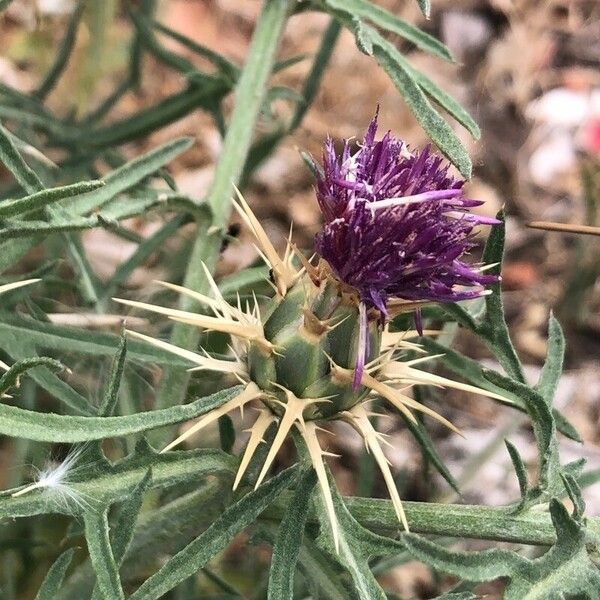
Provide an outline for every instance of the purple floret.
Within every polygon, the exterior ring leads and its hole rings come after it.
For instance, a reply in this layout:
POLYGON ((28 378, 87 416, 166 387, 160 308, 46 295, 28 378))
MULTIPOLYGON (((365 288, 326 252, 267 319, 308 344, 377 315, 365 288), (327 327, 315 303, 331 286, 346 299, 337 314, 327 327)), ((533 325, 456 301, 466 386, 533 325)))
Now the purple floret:
MULTIPOLYGON (((403 141, 386 133, 380 141, 375 141, 378 120, 375 115, 358 150, 353 153, 347 140, 339 156, 331 139, 326 142, 323 155, 323 171, 317 175, 316 187, 317 197, 325 222, 315 241, 316 251, 329 265, 339 280, 355 289, 366 308, 377 308, 385 319, 387 301, 394 298, 416 301, 452 302, 479 297, 484 291, 484 286, 497 281, 497 276, 484 274, 461 259, 475 245, 473 231, 478 224, 498 224, 496 219, 470 214, 469 209, 484 203, 466 197, 463 191, 464 181, 448 174, 449 165, 427 147, 420 151, 410 152, 403 141)), ((359 382, 362 372, 360 349, 356 375, 359 382)))

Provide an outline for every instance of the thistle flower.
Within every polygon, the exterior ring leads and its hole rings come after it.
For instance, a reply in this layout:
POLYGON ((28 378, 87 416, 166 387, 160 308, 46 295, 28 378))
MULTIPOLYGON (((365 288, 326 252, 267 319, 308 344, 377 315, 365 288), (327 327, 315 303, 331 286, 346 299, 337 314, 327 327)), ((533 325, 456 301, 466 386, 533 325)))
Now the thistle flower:
POLYGON ((162 450, 166 452, 233 409, 254 405, 258 410, 233 486, 238 487, 258 446, 273 423, 277 423, 277 431, 256 482, 257 487, 267 475, 277 453, 293 428, 300 433, 316 472, 336 547, 339 543, 338 526, 324 459, 330 453, 323 451, 317 434, 332 420, 347 422, 360 435, 382 472, 400 522, 409 529, 382 445, 388 442, 371 426, 369 402, 379 397, 411 422, 417 422, 412 411, 419 411, 458 432, 446 418, 410 397, 406 390, 415 385, 449 387, 504 400, 497 394, 432 374, 420 368, 421 363, 434 357, 406 360, 406 351, 423 353, 422 348, 410 340, 418 335, 417 331, 390 332, 385 325, 386 316, 397 310, 412 310, 431 300, 451 301, 481 294, 483 284, 490 280, 459 260, 471 244, 470 233, 477 220, 465 210, 478 202, 463 198, 460 182, 455 182, 428 151, 412 158, 390 134, 382 142, 374 143, 376 120, 372 123, 361 150, 352 156, 347 144, 339 161, 328 141, 325 170, 316 185, 327 225, 317 237, 316 249, 322 258, 314 264, 297 251, 290 238, 283 257, 279 256, 261 225, 240 193, 234 206, 255 237, 258 250, 272 272, 273 297, 264 301, 228 303, 205 267, 211 296, 168 283, 160 284, 194 299, 211 311, 212 316, 128 300, 114 300, 130 306, 162 314, 172 320, 231 335, 232 359, 214 358, 203 350, 194 352, 133 331, 130 335, 178 355, 196 365, 189 370, 214 370, 243 383, 242 391, 217 409, 209 412, 162 450), (412 194, 401 203, 398 193, 412 194), (460 292, 456 286, 475 288, 460 292), (402 306, 390 305, 400 298, 402 306))
MULTIPOLYGON (((486 291, 484 286, 497 280, 496 276, 483 274, 480 268, 464 262, 463 258, 474 245, 473 228, 480 224, 497 224, 498 220, 472 214, 469 209, 481 205, 482 201, 467 198, 463 190, 464 181, 448 174, 449 165, 427 148, 411 153, 403 141, 387 132, 380 141, 375 140, 378 123, 375 115, 357 151, 352 154, 349 141, 344 143, 341 153, 337 154, 332 139, 328 139, 324 147, 322 169, 317 169, 316 193, 325 223, 315 240, 316 252, 327 262, 335 277, 355 291, 359 299, 363 328, 366 327, 366 311, 375 308, 383 322, 388 315, 388 302, 393 299, 421 302, 454 302, 477 297, 486 291)), ((356 372, 356 384, 360 380, 367 348, 363 347, 359 354, 356 372)), ((421 330, 420 309, 416 306, 417 329, 421 330)))

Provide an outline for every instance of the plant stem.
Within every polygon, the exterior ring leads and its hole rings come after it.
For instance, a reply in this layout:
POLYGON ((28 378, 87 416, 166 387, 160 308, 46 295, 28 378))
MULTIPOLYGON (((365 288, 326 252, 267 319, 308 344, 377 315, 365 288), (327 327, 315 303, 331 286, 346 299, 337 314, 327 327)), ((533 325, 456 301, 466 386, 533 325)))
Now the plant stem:
MULTIPOLYGON (((500 541, 532 545, 552 545, 557 538, 548 512, 537 510, 529 510, 515 515, 511 507, 493 507, 466 505, 412 502, 402 502, 412 532, 464 538, 500 541)), ((397 533, 400 527, 391 501, 387 500, 352 497, 344 497, 344 502, 354 517, 364 526, 382 533, 397 533)), ((274 504, 262 514, 262 518, 278 521, 282 518, 287 505, 291 498, 291 493, 285 491, 274 504)), ((588 544, 597 547, 600 543, 600 518, 592 517, 587 519, 586 536, 588 544)), ((308 519, 310 523, 318 523, 317 517, 312 511, 308 519)))
MULTIPOLYGON (((235 90, 235 104, 224 142, 222 153, 216 167, 214 179, 206 201, 213 214, 212 223, 207 220, 199 224, 196 240, 190 256, 184 284, 187 288, 206 293, 208 289, 202 266, 204 262, 212 272, 217 261, 224 230, 230 215, 232 186, 239 182, 250 146, 255 125, 259 114, 281 35, 288 15, 292 0, 265 0, 253 36, 246 63, 235 90)), ((176 369, 167 369, 157 399, 157 409, 181 403, 184 398, 189 378, 186 372, 176 369)), ((171 341, 178 346, 192 350, 197 346, 200 334, 198 330, 187 325, 175 324, 171 341)), ((183 310, 196 310, 199 304, 187 297, 182 297, 180 305, 183 310)))

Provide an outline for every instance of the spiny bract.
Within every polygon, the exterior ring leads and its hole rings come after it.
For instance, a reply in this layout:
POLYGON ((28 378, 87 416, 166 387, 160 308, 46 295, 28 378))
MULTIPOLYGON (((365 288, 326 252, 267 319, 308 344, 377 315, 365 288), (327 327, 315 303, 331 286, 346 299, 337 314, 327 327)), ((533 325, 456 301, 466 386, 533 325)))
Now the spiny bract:
MULTIPOLYGON (((417 310, 426 301, 436 300, 435 294, 394 295, 394 285, 376 288, 376 277, 367 295, 364 288, 342 274, 340 266, 331 259, 332 249, 342 236, 353 235, 340 229, 357 208, 372 215, 362 223, 368 231, 379 226, 372 219, 383 219, 383 232, 403 226, 403 219, 420 223, 418 209, 430 220, 451 220, 439 225, 439 232, 450 232, 441 248, 455 274, 449 274, 441 256, 428 262, 422 251, 418 256, 423 277, 437 277, 448 288, 445 300, 480 295, 484 280, 457 260, 470 244, 469 237, 474 221, 453 223, 462 216, 448 215, 446 207, 436 212, 430 205, 450 198, 453 211, 461 200, 459 187, 457 192, 417 203, 402 204, 397 197, 392 207, 370 213, 364 197, 357 203, 344 196, 344 206, 338 207, 336 215, 325 215, 327 225, 317 238, 318 262, 310 262, 288 241, 285 255, 280 257, 239 191, 235 208, 255 236, 261 255, 272 271, 274 294, 268 304, 230 305, 223 297, 208 270, 204 269, 212 291, 211 297, 168 283, 161 284, 196 300, 213 311, 211 316, 126 300, 118 302, 163 314, 175 321, 231 335, 233 360, 216 359, 207 353, 192 352, 136 332, 130 334, 196 363, 194 370, 213 370, 232 375, 245 384, 240 394, 204 416, 162 451, 167 451, 224 414, 253 402, 259 409, 234 482, 236 489, 268 427, 275 421, 279 426, 255 485, 261 484, 292 427, 297 429, 304 441, 319 480, 337 548, 339 536, 329 484, 317 431, 333 419, 346 421, 360 434, 383 474, 399 520, 409 529, 389 466, 382 449, 386 439, 372 427, 369 403, 375 397, 380 397, 414 423, 413 411, 421 411, 457 431, 443 416, 406 395, 410 386, 424 384, 454 388, 498 398, 492 393, 423 371, 416 365, 432 357, 401 361, 403 350, 422 351, 411 339, 419 334, 415 331, 391 333, 385 325, 386 319, 400 312, 417 310), (455 284, 477 284, 477 292, 469 290, 464 297, 452 289, 455 284), (463 249, 459 252, 447 250, 452 243, 463 249)), ((353 157, 345 147, 342 163, 359 164, 361 153, 375 151, 373 124, 364 144, 353 157)), ((343 184, 340 173, 332 178, 333 161, 329 155, 329 166, 317 184, 320 203, 324 204, 324 178, 330 177, 329 191, 343 184)), ((406 151, 394 141, 397 152, 386 157, 388 172, 407 160, 406 151)), ((448 185, 447 175, 440 176, 440 164, 436 158, 433 180, 448 185)), ((366 249, 359 258, 367 272, 366 249)), ((429 254, 436 251, 428 232, 429 254)), ((390 245, 388 253, 398 250, 395 243, 390 245)), ((415 161, 423 167, 423 154, 415 161)), ((365 189, 354 186, 363 197, 365 189)), ((423 232, 416 229, 410 239, 423 232)), ((386 202, 378 196, 372 202, 386 202)), ((465 206, 473 205, 473 201, 464 201, 465 206)), ((380 274, 381 266, 372 266, 380 274)))

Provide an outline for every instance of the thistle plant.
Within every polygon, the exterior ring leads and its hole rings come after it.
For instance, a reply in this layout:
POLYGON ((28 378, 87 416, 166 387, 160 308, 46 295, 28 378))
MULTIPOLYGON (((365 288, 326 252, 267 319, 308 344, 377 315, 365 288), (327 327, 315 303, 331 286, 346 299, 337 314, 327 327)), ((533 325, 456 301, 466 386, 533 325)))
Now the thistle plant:
MULTIPOLYGON (((432 36, 369 0, 264 0, 244 66, 157 22, 153 2, 122 3, 122 16, 112 15, 103 3, 90 0, 74 9, 49 72, 30 94, 0 85, 0 160, 13 178, 0 189, 0 424, 11 463, 0 498, 1 598, 144 600, 164 598, 379 599, 390 597, 380 576, 395 565, 418 559, 434 572, 459 579, 454 588, 438 586, 440 600, 479 598, 478 582, 499 581, 506 600, 599 598, 600 520, 586 514, 582 491, 600 478, 581 461, 562 464, 558 434, 581 442, 573 424, 552 405, 564 362, 565 342, 559 323, 549 316, 547 357, 536 384, 529 383, 507 327, 500 286, 506 229, 503 210, 492 219, 476 210, 482 203, 464 190, 472 164, 459 138, 436 107, 477 138, 480 130, 465 109, 412 64, 396 43, 396 36, 441 60, 453 60, 447 48, 432 36), (384 70, 433 143, 421 149, 379 128, 377 112, 360 140, 325 140, 322 157, 306 160, 322 219, 311 247, 298 246, 292 234, 279 252, 243 196, 258 165, 299 126, 312 104, 341 30, 352 32, 358 49, 384 70), (387 460, 399 449, 380 429, 383 414, 411 432, 427 463, 458 493, 461 486, 436 447, 433 422, 458 434, 446 394, 475 394, 521 414, 514 425, 531 424, 538 462, 527 466, 515 445, 505 440, 521 494, 505 507, 403 500, 395 469, 387 460), (94 22, 99 36, 114 16, 128 25, 131 35, 127 72, 109 96, 83 114, 53 112, 46 102, 69 63, 83 22, 94 22), (165 168, 191 146, 190 138, 175 139, 127 161, 125 145, 160 130, 198 108, 210 114, 223 140, 211 187, 204 199, 183 194, 165 168), (300 20, 307 11, 326 13, 330 19, 299 90, 284 90, 271 84, 271 74, 299 61, 281 55, 278 41, 291 16, 300 20), (174 72, 183 89, 128 116, 113 118, 114 105, 140 87, 147 55, 174 72), (373 486, 366 486, 366 496, 341 496, 334 477, 338 467, 335 436, 360 436, 365 450, 359 457, 359 481, 381 481, 390 499, 372 498, 373 486), (261 263, 220 279, 213 276, 233 210, 253 237, 261 263), (107 280, 95 273, 82 232, 100 228, 137 247, 107 280), (221 554, 235 538, 251 549, 268 543, 273 550, 269 567, 254 561, 251 576, 231 572, 221 554), (167 273, 155 298, 129 285, 130 274, 153 257, 167 273), (488 369, 451 346, 458 326, 488 349, 499 366, 488 369), (152 219, 162 218, 156 232, 145 238, 130 229, 128 218, 152 219), (293 103, 291 117, 279 116, 270 103, 282 97, 293 103), (250 428, 244 434, 229 417, 239 408, 250 428), (178 42, 191 54, 184 56, 164 45, 162 35, 178 42), (183 246, 182 226, 195 232, 190 247, 183 246), (226 119, 222 100, 232 92, 233 108, 226 119), (484 551, 468 550, 471 539, 486 543, 484 551), (188 55, 200 56, 210 67, 203 71, 188 55), (279 452, 292 439, 296 454, 279 452), (479 259, 481 232, 488 239, 479 259), (132 311, 149 318, 134 322, 132 311), (46 467, 48 454, 59 460, 46 467)), ((418 0, 426 16, 430 2, 418 0)), ((487 451, 474 459, 481 467, 487 451)))
POLYGON ((483 203, 465 198, 462 183, 448 175, 449 166, 427 149, 412 153, 389 132, 376 142, 377 116, 373 119, 359 148, 353 155, 347 142, 338 158, 332 139, 326 142, 322 168, 316 164, 318 200, 326 222, 315 238, 316 260, 311 262, 289 241, 281 258, 240 192, 234 206, 255 237, 257 247, 272 276, 273 298, 261 303, 255 297, 243 307, 239 295, 237 305, 228 304, 210 273, 204 266, 213 293, 211 297, 167 282, 161 285, 193 298, 213 311, 211 316, 121 299, 117 302, 163 314, 178 322, 230 335, 232 358, 226 361, 203 353, 195 353, 133 331, 128 334, 196 363, 192 371, 210 370, 236 376, 244 386, 231 400, 207 414, 163 449, 167 451, 227 413, 258 400, 260 407, 233 484, 236 490, 268 428, 275 421, 279 426, 257 478, 255 488, 265 479, 278 451, 294 427, 298 430, 316 473, 329 517, 335 546, 339 549, 339 530, 323 457, 317 432, 333 420, 346 421, 357 431, 382 472, 399 520, 407 531, 409 527, 383 448, 386 439, 371 424, 373 394, 378 396, 416 425, 412 409, 432 417, 458 433, 457 429, 444 417, 406 393, 414 385, 433 385, 455 388, 503 400, 501 395, 432 374, 418 367, 432 357, 426 355, 410 360, 401 357, 408 351, 423 351, 411 339, 424 334, 418 316, 418 331, 390 332, 386 325, 397 314, 420 310, 426 302, 447 302, 476 298, 485 293, 483 285, 499 279, 463 262, 462 257, 473 244, 472 231, 477 223, 501 224, 498 220, 473 215, 467 209, 483 203))

